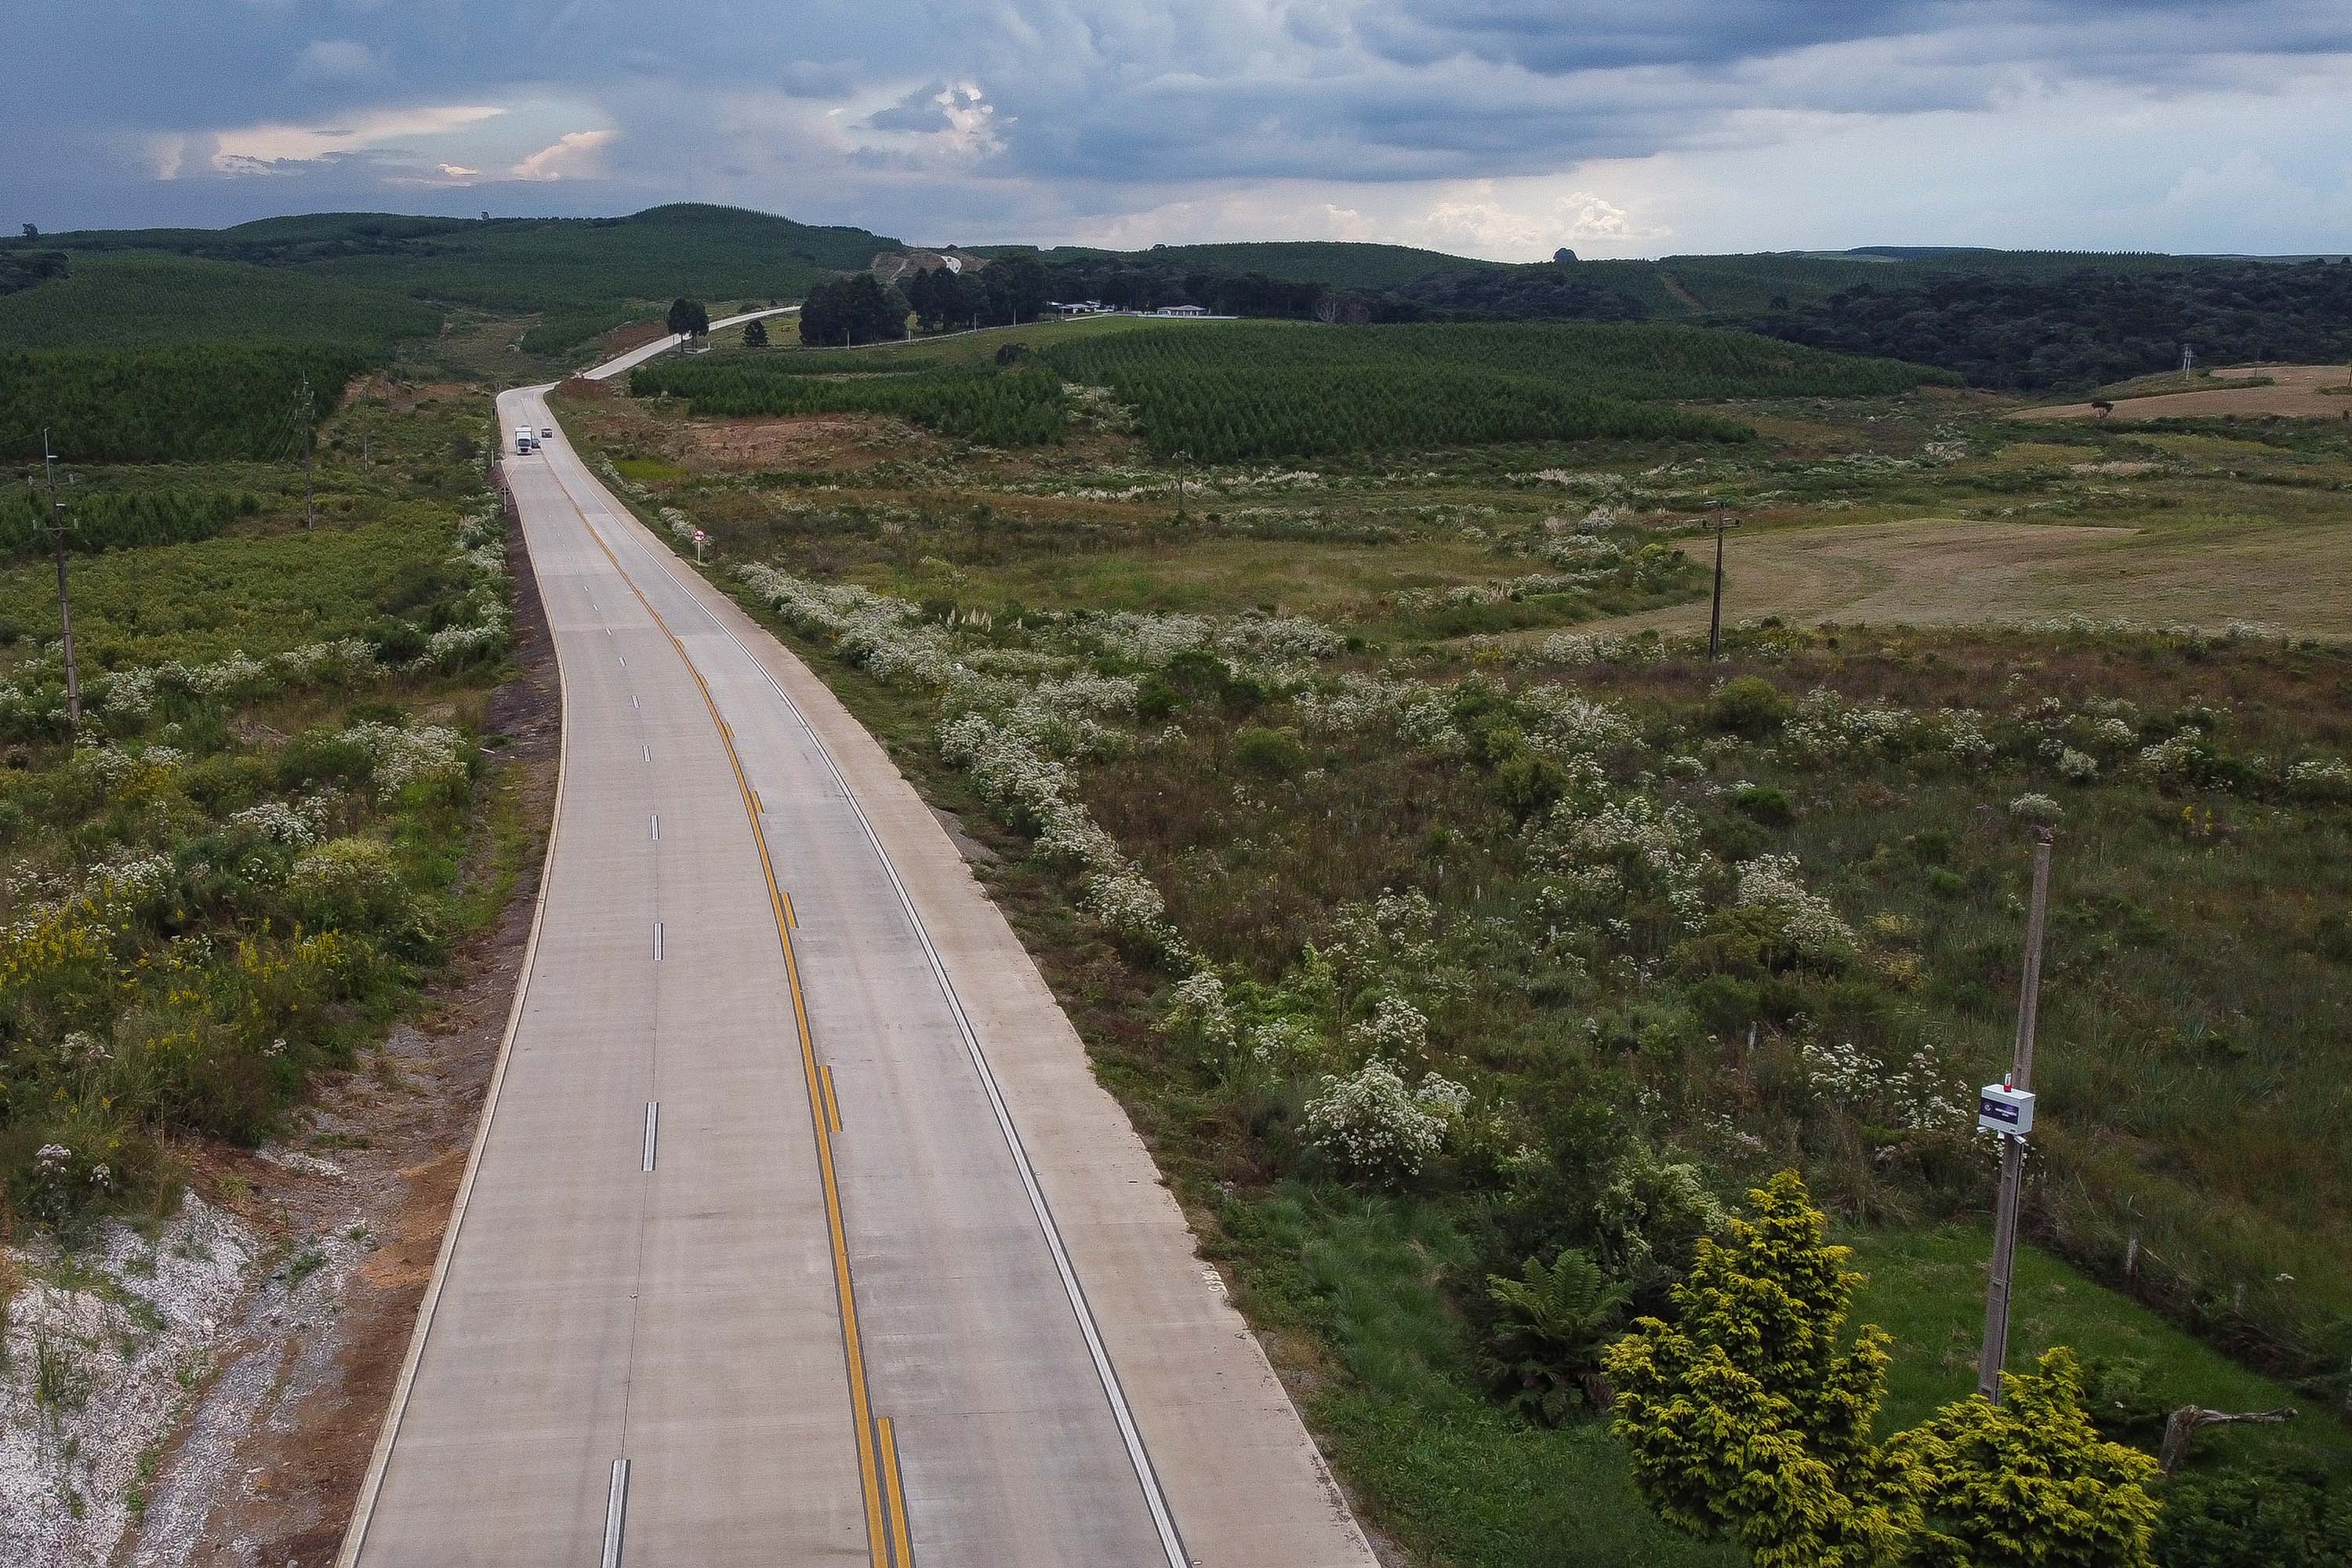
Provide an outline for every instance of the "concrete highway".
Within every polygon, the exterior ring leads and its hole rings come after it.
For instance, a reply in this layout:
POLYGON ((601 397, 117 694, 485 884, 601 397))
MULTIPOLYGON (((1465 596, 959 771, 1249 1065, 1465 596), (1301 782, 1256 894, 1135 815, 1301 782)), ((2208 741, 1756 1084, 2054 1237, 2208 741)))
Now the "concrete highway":
MULTIPOLYGON (((1373 1559, 1287 1399, 1040 976, 919 795, 818 680, 609 497, 559 434, 538 455, 504 460, 559 656, 565 716, 557 816, 522 984, 450 1229, 340 1562, 373 1568, 562 1564, 1183 1565, 1370 1568, 1373 1559)), ((541 388, 501 395, 499 427, 555 426, 541 388)))
MULTIPOLYGON (((677 347, 685 341, 684 335, 672 333, 656 340, 581 373, 584 379, 598 381, 609 379, 677 347)), ((756 320, 797 313, 801 307, 794 305, 765 309, 730 316, 711 321, 709 331, 710 334, 756 320)))

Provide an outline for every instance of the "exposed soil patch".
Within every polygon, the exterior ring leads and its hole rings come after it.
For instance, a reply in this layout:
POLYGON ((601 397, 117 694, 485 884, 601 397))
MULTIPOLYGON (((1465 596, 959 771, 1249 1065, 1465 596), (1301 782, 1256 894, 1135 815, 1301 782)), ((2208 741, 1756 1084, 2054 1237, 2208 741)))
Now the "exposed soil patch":
POLYGON ((786 468, 855 469, 887 461, 937 456, 938 439, 900 422, 859 416, 819 415, 788 418, 694 423, 688 429, 690 451, 728 468, 761 470, 786 468))
MULTIPOLYGON (((213 1377, 162 1459, 142 1524, 116 1557, 135 1565, 314 1565, 331 1562, 367 1466, 439 1247, 510 1005, 528 934, 555 778, 560 721, 552 645, 520 530, 508 545, 517 599, 516 658, 520 673, 491 694, 485 730, 502 737, 486 789, 509 789, 531 836, 519 877, 492 929, 465 945, 414 1027, 402 1026, 362 1068, 323 1086, 285 1152, 230 1153, 204 1162, 194 1184, 205 1198, 230 1205, 294 1260, 255 1290, 216 1346, 213 1377), (306 1272, 318 1274, 307 1301, 291 1298, 306 1272)), ((469 852, 469 883, 499 875, 486 827, 469 852)))

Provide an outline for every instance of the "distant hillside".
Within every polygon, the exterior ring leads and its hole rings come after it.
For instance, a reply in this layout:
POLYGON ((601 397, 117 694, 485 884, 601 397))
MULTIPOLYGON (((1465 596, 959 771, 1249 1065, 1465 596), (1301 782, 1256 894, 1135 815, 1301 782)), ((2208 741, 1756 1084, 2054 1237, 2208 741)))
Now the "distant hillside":
MULTIPOLYGON (((414 299, 546 317, 529 342, 534 349, 556 353, 682 294, 717 300, 792 299, 833 273, 856 269, 899 242, 856 228, 810 226, 741 209, 680 203, 619 218, 465 220, 374 214, 325 214, 262 220, 219 230, 85 231, 45 236, 22 243, 82 258, 136 251, 272 268, 414 299)), ((37 301, 58 285, 46 284, 22 296, 37 301)))
MULTIPOLYGON (((1057 288, 1120 302, 1212 302, 1196 279, 1255 277, 1359 296, 1374 319, 1447 318, 1601 320, 1661 319, 1736 321, 1824 300, 1860 284, 1924 285, 1940 279, 1989 276, 2057 277, 2089 268, 2114 273, 2153 274, 2216 266, 2232 258, 1926 247, 1874 247, 1848 251, 1672 256, 1653 259, 1502 264, 1401 246, 1332 241, 1170 245, 1131 252, 1087 247, 978 247, 981 256, 1034 254, 1049 268, 1057 288)), ((1270 298, 1299 300, 1309 296, 1275 291, 1270 298)))

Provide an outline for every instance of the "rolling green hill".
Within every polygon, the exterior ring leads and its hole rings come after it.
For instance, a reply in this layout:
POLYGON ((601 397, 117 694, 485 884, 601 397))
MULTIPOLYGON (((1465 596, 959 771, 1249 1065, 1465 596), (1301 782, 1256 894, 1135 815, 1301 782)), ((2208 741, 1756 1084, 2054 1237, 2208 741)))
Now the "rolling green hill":
MULTIPOLYGON (((338 298, 352 315, 388 296, 543 317, 527 347, 555 353, 614 326, 658 312, 650 309, 681 294, 713 299, 792 299, 832 273, 861 268, 899 242, 856 228, 811 226, 742 209, 679 203, 618 218, 468 220, 371 214, 322 214, 262 220, 220 230, 86 231, 42 236, 21 245, 69 253, 78 274, 104 267, 126 252, 163 254, 184 266, 241 266, 346 291, 338 298)), ((43 284, 10 297, 16 320, 62 319, 70 280, 43 284)), ((90 334, 98 329, 68 321, 43 329, 25 328, 0 342, 91 345, 119 340, 90 334)), ((243 319, 273 313, 258 279, 250 279, 256 306, 211 335, 247 336, 243 319)), ((349 331, 350 339, 402 334, 349 331)), ((0 259, 19 245, 0 245, 0 259)))

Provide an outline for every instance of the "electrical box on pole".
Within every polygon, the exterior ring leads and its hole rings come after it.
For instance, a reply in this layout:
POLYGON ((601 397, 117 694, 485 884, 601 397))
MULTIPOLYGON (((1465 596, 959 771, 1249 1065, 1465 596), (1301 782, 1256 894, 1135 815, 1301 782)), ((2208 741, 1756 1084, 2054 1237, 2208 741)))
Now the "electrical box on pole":
POLYGON ((1980 1090, 1978 1130, 2022 1139, 2030 1134, 2033 1124, 2035 1096, 2032 1091, 2013 1088, 2005 1083, 1985 1086, 1980 1090))

